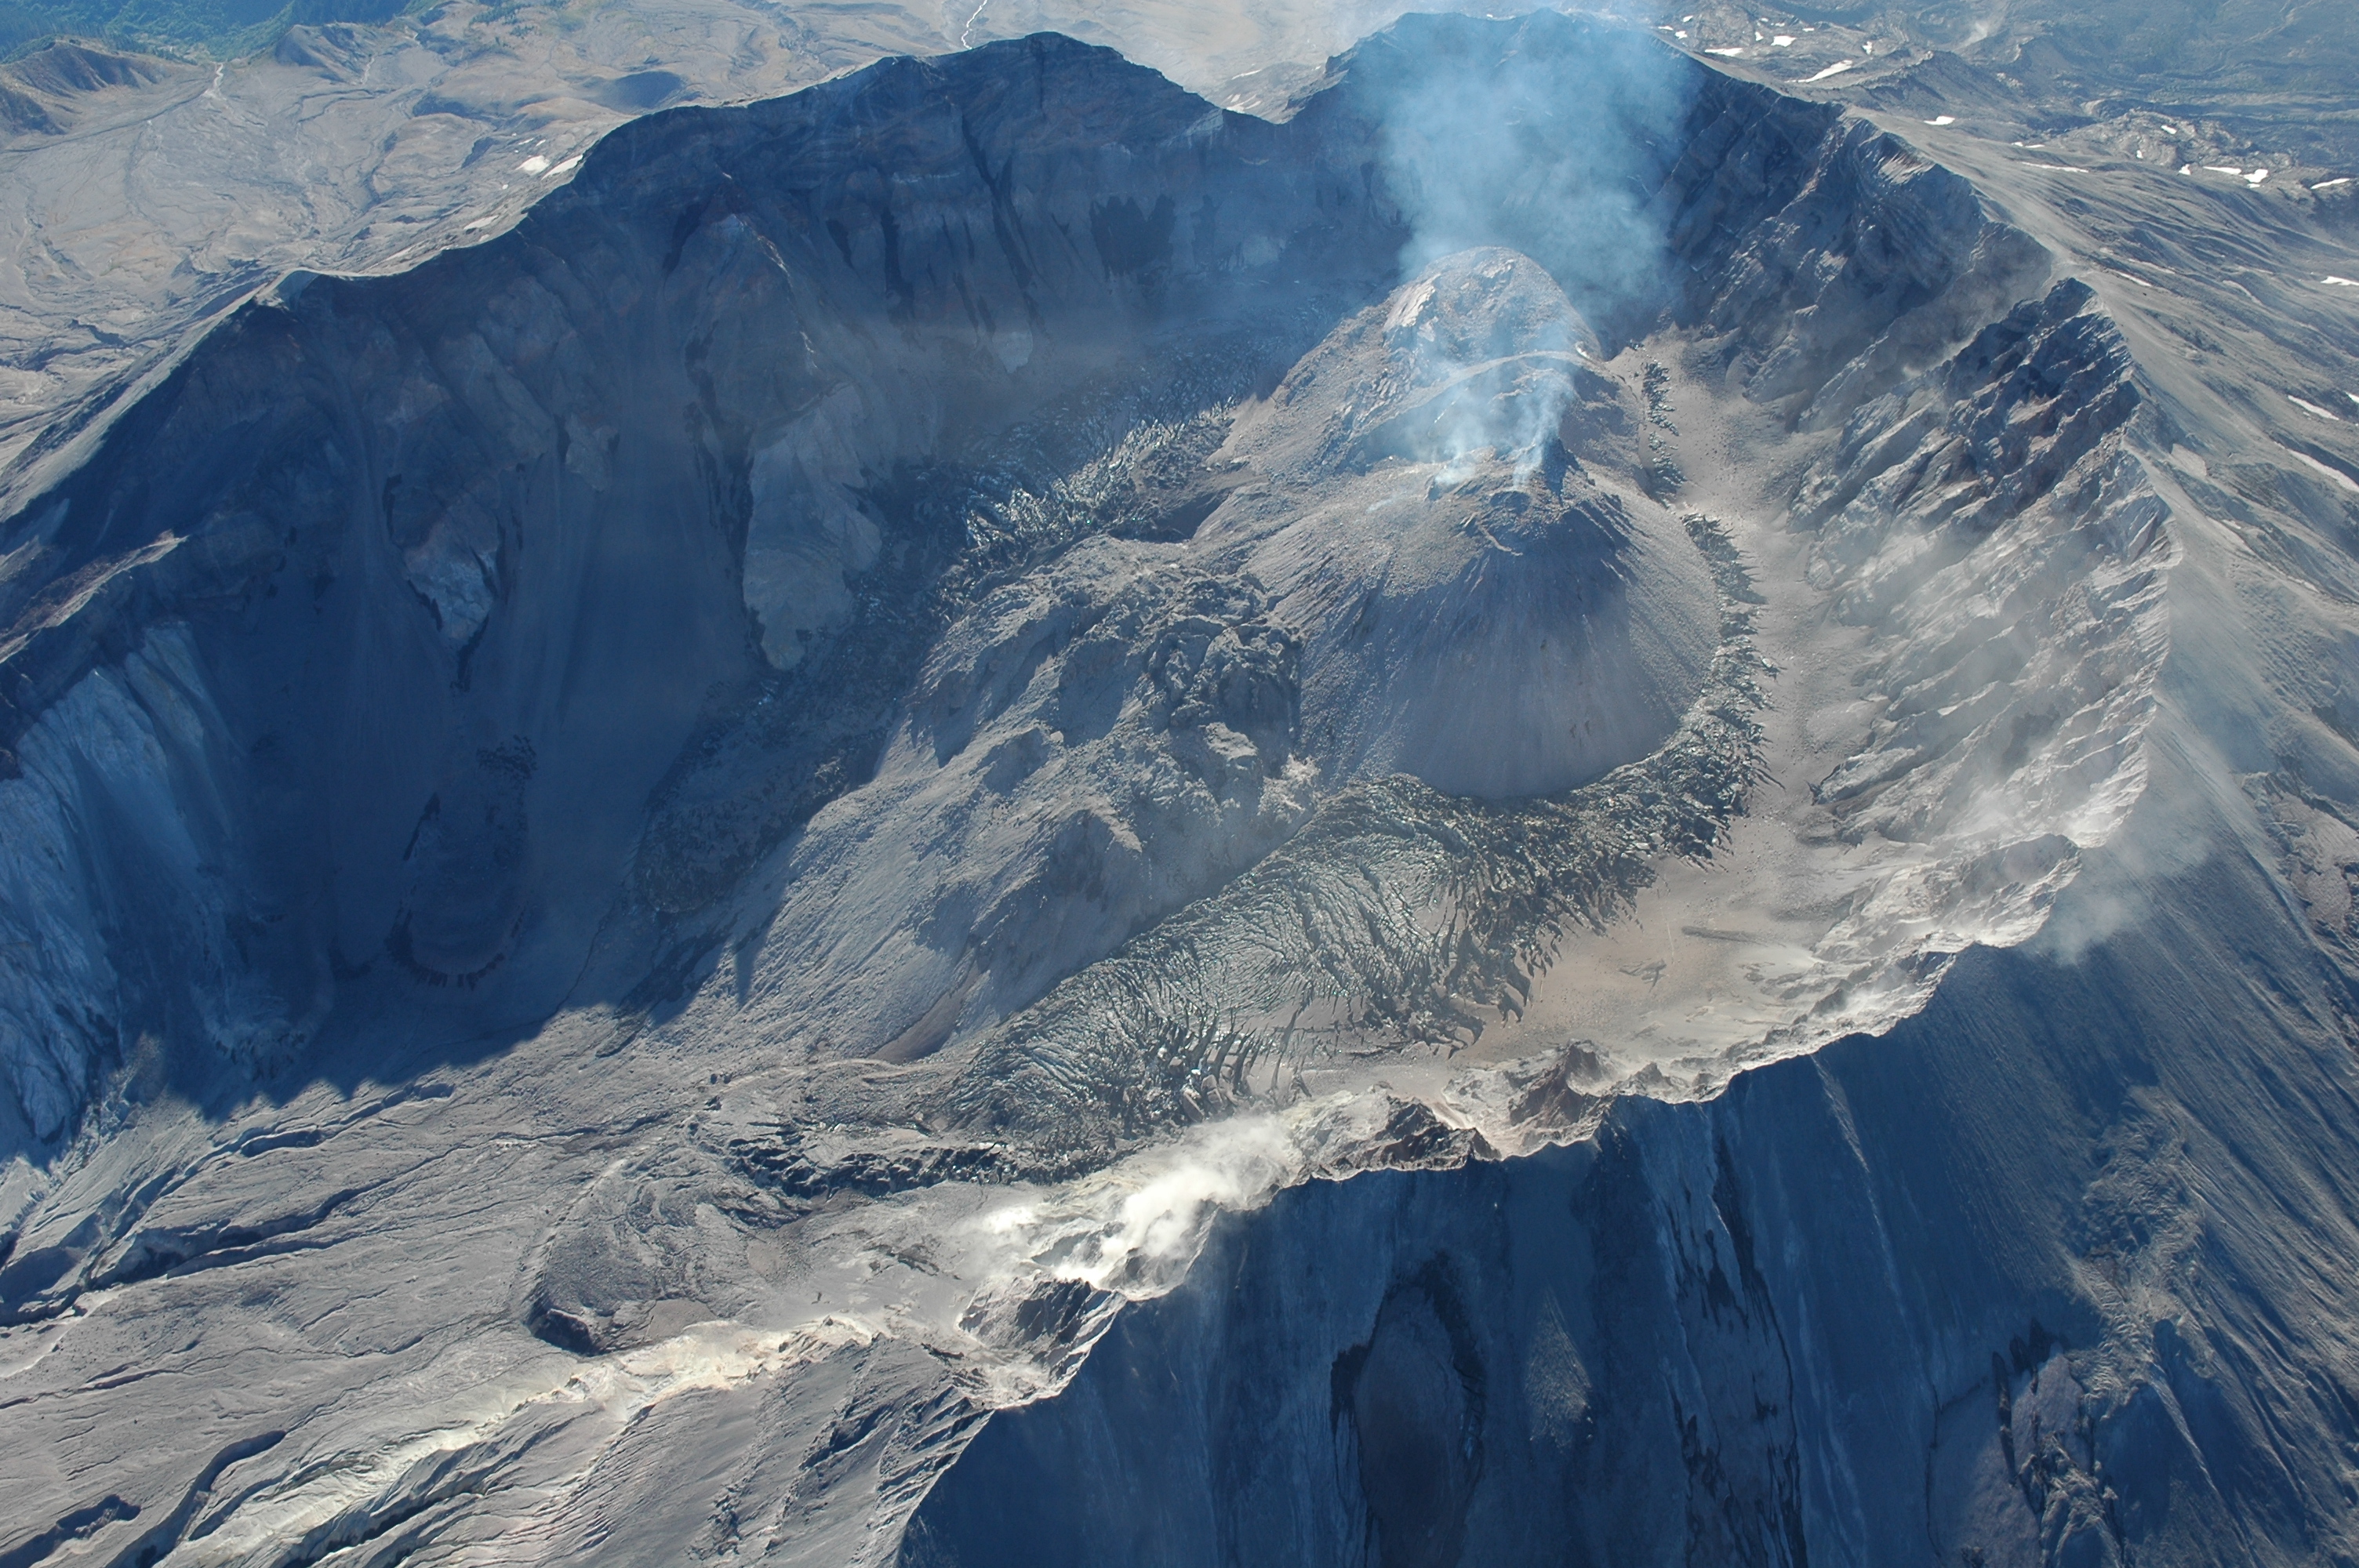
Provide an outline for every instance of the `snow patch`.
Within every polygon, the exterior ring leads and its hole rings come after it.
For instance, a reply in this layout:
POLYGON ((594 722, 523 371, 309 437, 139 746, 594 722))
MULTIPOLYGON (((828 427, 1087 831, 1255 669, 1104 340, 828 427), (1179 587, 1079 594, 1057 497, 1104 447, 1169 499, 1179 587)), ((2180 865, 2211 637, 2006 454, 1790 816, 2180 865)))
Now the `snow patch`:
POLYGON ((1805 80, 1809 82, 1821 81, 1852 70, 1863 62, 1855 59, 1844 59, 1827 66, 1805 80))
POLYGON ((2298 449, 2281 447, 2280 449, 2310 469, 2334 482, 2347 492, 2359 494, 2359 481, 2339 469, 2298 449))

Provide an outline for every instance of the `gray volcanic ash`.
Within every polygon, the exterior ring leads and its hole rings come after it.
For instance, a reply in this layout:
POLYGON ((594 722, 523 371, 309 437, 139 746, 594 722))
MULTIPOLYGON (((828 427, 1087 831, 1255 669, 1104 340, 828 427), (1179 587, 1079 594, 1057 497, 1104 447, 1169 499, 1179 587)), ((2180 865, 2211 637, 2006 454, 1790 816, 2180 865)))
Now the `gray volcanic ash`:
POLYGON ((1712 15, 1642 32, 1563 17, 1405 19, 1308 75, 1275 121, 1217 106, 1106 50, 1047 35, 876 65, 769 103, 653 112, 607 134, 476 243, 379 276, 289 273, 33 443, 0 522, 0 1563, 777 1560, 805 1563, 2330 1562, 2349 1555, 2359 1388, 2353 879, 2359 854, 2351 295, 2330 191, 2049 159, 1953 128, 2037 95, 1953 56, 1820 60, 1858 28, 1712 15), (1852 80, 1909 109, 1905 135, 1817 97, 1852 80))

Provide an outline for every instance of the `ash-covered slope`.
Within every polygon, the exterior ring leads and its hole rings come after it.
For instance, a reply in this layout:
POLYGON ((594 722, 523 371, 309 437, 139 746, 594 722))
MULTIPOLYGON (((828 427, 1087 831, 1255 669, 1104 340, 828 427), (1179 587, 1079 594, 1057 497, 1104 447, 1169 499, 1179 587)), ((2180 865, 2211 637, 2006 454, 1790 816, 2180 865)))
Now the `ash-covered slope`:
POLYGON ((388 273, 504 232, 534 201, 571 177, 591 144, 623 122, 673 105, 745 103, 799 89, 898 55, 930 55, 1049 30, 1116 49, 1231 108, 1276 107, 1332 53, 1400 14, 1400 0, 1243 3, 1239 0, 993 0, 962 5, 886 1, 784 12, 762 0, 645 0, 603 7, 455 0, 424 8, 365 5, 375 21, 332 21, 311 5, 252 16, 242 39, 166 38, 192 18, 172 5, 72 16, 44 0, 0 23, 12 52, 35 31, 64 27, 74 40, 19 52, 0 68, 0 489, 9 508, 72 465, 74 438, 144 389, 196 337, 290 267, 342 273, 388 273), (123 52, 144 42, 170 58, 123 52))
POLYGON ((1242 550, 1248 570, 1273 587, 1279 619, 1303 642, 1304 718, 1313 755, 1339 780, 1408 773, 1450 795, 1506 798, 1555 794, 1657 750, 1701 687, 1719 629, 1706 565, 1659 508, 1625 503, 1596 475, 1637 470, 1635 413, 1625 390, 1597 373, 1595 340, 1543 267, 1514 252, 1473 251, 1433 265, 1306 355, 1223 447, 1229 461, 1258 481, 1199 536, 1207 551, 1242 550))
POLYGON ((2024 949, 1969 953, 1909 1021, 1746 1076, 1701 1108, 1587 1100, 1587 1061, 1469 1096, 1509 1123, 1594 1127, 1594 1141, 1527 1161, 1300 1188, 1222 1229, 1187 1286, 1121 1319, 1062 1396, 995 1420, 917 1514, 904 1563, 1035 1561, 2329 1563, 2351 1552, 2352 1271, 2351 757, 2338 729, 2349 671, 2352 455, 2317 388, 2346 381, 2354 319, 2317 281, 2346 255, 2328 232, 2253 199, 2185 190, 2176 169, 2071 169, 1993 146, 1962 159, 2017 219, 2082 268, 2122 320, 2109 326, 2077 283, 2008 315, 1952 361, 1865 405, 1779 495, 1838 623, 1917 627, 1860 689, 1879 692, 1878 739, 1812 784, 1865 838, 1920 833, 1925 802, 1981 774, 1972 753, 2059 728, 2037 699, 1992 726, 1990 671, 2021 667, 2041 627, 2082 626, 2031 657, 2091 728, 1969 816, 2007 817, 2108 749, 2106 709, 2151 702, 2157 726, 2137 805, 2024 949), (2103 495, 2153 492, 2112 516, 2128 533, 2168 525, 2182 548, 2170 575, 2172 658, 2146 692, 2118 680, 2117 643, 2091 634, 2148 593, 2105 567, 2103 495), (2077 469, 2081 525, 1987 537, 1969 521, 2007 493, 1956 481, 2012 450, 2025 476, 2077 469), (1920 654, 1962 637, 1973 652, 1929 685, 1920 654), (1939 611, 1930 588, 1962 571, 1982 587, 1939 611), (1019 1548, 1005 1498, 1026 1498, 1019 1548))
POLYGON ((959 546, 916 523, 884 538, 860 492, 1145 349, 1156 325, 1184 321, 1211 346, 1201 376, 1243 385, 1252 352, 1222 344, 1281 333, 1341 250, 1345 275, 1378 257, 1344 197, 1322 202, 1316 166, 1231 189, 1268 157, 1269 127, 1220 117, 1114 57, 1047 41, 949 67, 896 64, 842 90, 738 116, 721 156, 691 116, 627 131, 512 238, 382 282, 297 278, 229 323, 108 434, 73 479, 25 509, 10 535, 8 743, 18 757, 16 915, 33 955, 9 1052, 19 1103, 38 1137, 54 1137, 95 1065, 43 1010, 126 1039, 189 1017, 223 1050, 258 1065, 286 1061, 342 996, 388 985, 481 1029, 546 1016, 572 985, 638 840, 648 800, 701 725, 773 694, 755 688, 807 661, 824 691, 790 682, 775 696, 798 719, 759 800, 706 798, 696 764, 684 763, 665 809, 697 814, 679 866, 660 824, 640 876, 662 903, 707 897, 820 804, 874 768, 879 730, 923 649, 936 582, 959 546), (849 576, 864 573, 895 602, 861 621, 849 672, 807 644, 855 612, 849 576), (79 766, 79 748, 100 729, 124 736, 111 766, 79 766), (38 847, 79 838, 109 847, 59 864, 38 847), (88 708, 40 728, 61 698, 88 708), (139 651, 114 676, 108 648, 139 651))
POLYGON ((2186 381, 2146 369, 2046 211, 2027 229, 1896 136, 1604 29, 1547 19, 1410 23, 1354 50, 1282 126, 1217 111, 1109 55, 1050 38, 880 68, 771 105, 658 115, 610 138, 510 235, 393 279, 299 278, 226 321, 6 528, 10 741, 6 1042, 21 1108, 5 1211, 10 1553, 190 1561, 1271 1559, 2091 1561, 2240 1539, 2261 1562, 2332 1557, 2349 1305, 2332 1264, 2270 1272, 2263 1260, 2343 1243, 2343 929, 2331 914, 2343 742, 2258 673, 2339 612, 2219 611, 2220 535, 2182 483, 2222 424, 2186 381), (2266 655, 2172 663, 2184 582, 2207 654, 2242 636, 2266 655), (2304 741, 2299 783, 2250 781, 2277 727, 2304 741), (1209 1217, 1309 1182, 1225 1232, 1191 1275, 1209 1217), (1451 141, 1474 104, 1506 134, 1451 141))
POLYGON ((1122 1316, 1060 1397, 995 1417, 919 1509, 901 1563, 2311 1563, 2339 1562, 2354 1540, 2343 1457, 2353 1439, 2353 1088, 2346 974, 2305 954, 2317 934, 2285 910, 2263 864, 2224 854, 2196 869, 2114 881, 2102 896, 2136 900, 2141 920, 2082 953, 1973 953, 1916 1019, 1746 1076, 1707 1107, 1618 1101, 1591 1141, 1522 1160, 1299 1187, 1219 1231, 1184 1287, 1122 1316))

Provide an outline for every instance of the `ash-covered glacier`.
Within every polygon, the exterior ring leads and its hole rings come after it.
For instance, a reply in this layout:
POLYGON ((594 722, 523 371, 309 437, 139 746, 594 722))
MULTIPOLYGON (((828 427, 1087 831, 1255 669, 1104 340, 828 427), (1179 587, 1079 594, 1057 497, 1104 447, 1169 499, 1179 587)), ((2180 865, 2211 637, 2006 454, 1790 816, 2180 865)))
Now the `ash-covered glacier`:
MULTIPOLYGON (((1898 135, 1603 24, 1411 18, 1339 58, 1281 121, 1218 109, 1114 55, 1048 36, 875 67, 766 104, 656 114, 614 131, 504 235, 390 276, 289 276, 239 307, 87 432, 1 525, 0 1048, 10 1162, 0 1180, 5 1562, 2335 1562, 2351 1530, 2350 866, 2359 865, 2337 449, 2256 427, 2248 380, 2318 347, 2248 315, 2246 355, 2173 356, 2199 309, 2114 298, 2112 207, 2049 202, 2016 164, 1953 169, 1898 135)), ((2187 236, 2213 215, 2156 170, 2119 178, 2187 236)))

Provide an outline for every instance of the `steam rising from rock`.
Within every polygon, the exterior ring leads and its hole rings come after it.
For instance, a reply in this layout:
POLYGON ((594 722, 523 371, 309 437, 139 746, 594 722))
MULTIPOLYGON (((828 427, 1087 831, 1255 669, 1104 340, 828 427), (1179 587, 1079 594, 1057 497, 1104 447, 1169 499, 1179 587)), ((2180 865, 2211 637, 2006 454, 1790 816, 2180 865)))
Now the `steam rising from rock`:
MULTIPOLYGON (((1477 47, 1469 33, 1413 16, 1385 39, 1389 49, 1364 49, 1353 55, 1353 72, 1373 78, 1384 98, 1380 165, 1409 233, 1401 252, 1403 276, 1415 276, 1440 259, 1474 247, 1503 246, 1538 259, 1590 319, 1626 319, 1659 300, 1669 248, 1653 197, 1666 173, 1656 150, 1670 144, 1692 95, 1694 79, 1677 56, 1637 33, 1525 27, 1507 53, 1477 47), (1403 54, 1419 57, 1413 74, 1403 54)), ((1570 389, 1535 386, 1495 428, 1457 430, 1462 446, 1527 453, 1549 428, 1549 397, 1560 410, 1570 399, 1570 389)), ((1403 330, 1415 330, 1427 302, 1414 296, 1402 300, 1403 330)), ((1419 345, 1436 372, 1451 362, 1447 344, 1419 345)), ((1488 356, 1469 344, 1455 363, 1469 370, 1488 356)), ((1527 344, 1582 354, 1595 343, 1527 344)))

